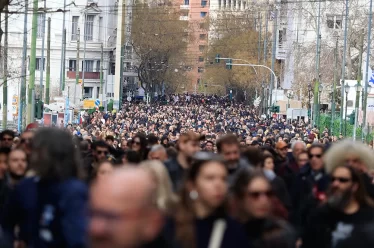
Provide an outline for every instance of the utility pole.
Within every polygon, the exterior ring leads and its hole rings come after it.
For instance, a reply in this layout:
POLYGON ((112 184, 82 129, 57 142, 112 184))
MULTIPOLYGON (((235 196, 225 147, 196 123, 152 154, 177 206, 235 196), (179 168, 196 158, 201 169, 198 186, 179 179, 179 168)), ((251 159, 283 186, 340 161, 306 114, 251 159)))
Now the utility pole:
POLYGON ((103 102, 103 64, 104 60, 103 59, 103 43, 101 43, 101 52, 100 69, 100 89, 99 96, 101 97, 100 102, 101 100, 102 105, 104 105, 103 102))
POLYGON ((35 109, 33 103, 34 103, 35 91, 34 93, 35 80, 36 58, 36 47, 37 33, 38 11, 38 0, 33 0, 33 10, 32 29, 31 42, 30 63, 30 73, 28 91, 28 101, 27 120, 27 124, 33 123, 34 121, 34 113, 35 109))
POLYGON ((334 51, 334 78, 332 92, 332 97, 331 116, 331 125, 330 129, 332 137, 334 132, 333 127, 334 129, 335 113, 335 104, 336 94, 337 77, 337 73, 338 67, 337 69, 338 59, 338 36, 336 39, 336 45, 334 51))
POLYGON ((319 95, 320 75, 320 45, 321 35, 320 30, 321 10, 321 1, 319 1, 318 4, 318 9, 317 30, 317 34, 316 55, 316 72, 314 90, 314 113, 313 120, 315 126, 316 124, 319 129, 319 116, 320 110, 319 95))
MULTIPOLYGON (((275 15, 273 22, 274 22, 273 31, 273 35, 272 54, 271 69, 273 72, 275 68, 276 50, 278 33, 278 26, 277 22, 278 16, 278 11, 276 5, 275 7, 275 12, 274 17, 275 15)), ((277 93, 277 82, 274 81, 277 80, 272 73, 271 76, 270 95, 270 105, 274 107, 274 103, 276 103, 277 99, 276 98, 276 92, 274 102, 273 104, 272 97, 274 88, 277 93)))
POLYGON ((60 87, 59 89, 61 94, 64 89, 64 85, 65 67, 65 58, 66 40, 66 30, 65 26, 66 6, 66 0, 64 0, 63 17, 63 23, 62 28, 63 34, 62 39, 61 54, 61 58, 60 77, 60 87))
MULTIPOLYGON (((342 62, 341 81, 341 112, 340 110, 341 116, 340 129, 340 133, 342 133, 343 127, 343 117, 344 117, 344 124, 346 127, 346 117, 347 116, 343 116, 344 103, 344 98, 345 92, 344 88, 345 84, 345 72, 346 56, 347 38, 348 24, 349 6, 349 2, 350 1, 346 0, 346 4, 345 21, 344 40, 343 55, 342 62)), ((344 136, 346 136, 346 132, 345 131, 344 136)))
MULTIPOLYGON (((265 31, 264 35, 263 52, 263 64, 266 65, 267 63, 267 44, 268 26, 268 18, 269 20, 268 9, 265 14, 265 31)), ((266 98, 265 107, 265 111, 266 115, 268 113, 267 108, 267 107, 269 104, 269 100, 265 93, 266 98)), ((268 88, 267 86, 266 88, 268 88)), ((263 79, 264 81, 264 78, 263 79)), ((271 105, 271 102, 270 103, 271 105)))
POLYGON ((3 86, 3 115, 2 126, 3 130, 5 130, 7 126, 7 115, 8 109, 7 105, 8 99, 8 87, 7 83, 8 75, 8 29, 8 6, 4 6, 5 16, 5 29, 4 48, 4 59, 3 75, 4 79, 3 86))
MULTIPOLYGON (((84 87, 85 73, 87 65, 86 62, 86 50, 87 32, 86 28, 87 16, 87 12, 85 9, 84 31, 84 52, 83 58, 82 71, 82 86, 81 84, 82 97, 81 99, 83 102, 84 98, 84 87)), ((87 0, 87 4, 85 5, 88 5, 88 0, 87 0)))
POLYGON ((51 18, 48 18, 48 27, 47 44, 47 58, 46 83, 46 91, 45 100, 46 104, 49 104, 50 98, 50 57, 51 51, 50 51, 51 33, 51 18))
POLYGON ((363 88, 359 89, 360 85, 361 87, 362 73, 362 64, 364 36, 364 29, 362 29, 360 34, 359 53, 359 63, 357 71, 357 81, 356 92, 355 111, 355 117, 353 135, 353 140, 356 140, 356 134, 357 130, 359 105, 361 90, 363 88))
MULTIPOLYGON (((366 62, 366 69, 364 85, 364 90, 363 97, 364 99, 362 108, 363 110, 363 125, 364 129, 367 129, 366 115, 367 113, 367 100, 369 92, 368 91, 368 80, 369 76, 368 73, 370 56, 371 38, 372 17, 372 6, 373 0, 370 0, 369 18, 368 31, 367 45, 366 62)), ((364 132, 362 132, 362 141, 364 142, 366 138, 364 134, 364 132)))
POLYGON ((65 71, 67 70, 65 70, 66 66, 65 64, 66 58, 66 27, 63 31, 63 51, 62 68, 62 77, 60 76, 62 79, 61 78, 62 85, 61 92, 63 92, 65 88, 65 79, 66 75, 65 71))
POLYGON ((76 90, 77 86, 79 83, 79 78, 80 74, 79 70, 80 56, 80 28, 78 28, 77 33, 77 50, 76 67, 76 80, 74 94, 74 105, 76 102, 76 90))
POLYGON ((262 41, 261 43, 262 35, 262 18, 260 13, 258 13, 259 25, 259 29, 258 44, 258 64, 260 64, 261 58, 261 45, 262 41))
POLYGON ((45 45, 45 31, 46 13, 45 15, 46 9, 46 0, 44 0, 44 14, 41 16, 43 16, 42 29, 42 42, 41 59, 41 65, 42 63, 40 70, 40 83, 39 96, 39 100, 42 101, 43 97, 43 80, 45 65, 45 59, 44 55, 45 45))
POLYGON ((27 33, 28 11, 28 0, 25 0, 24 22, 23 46, 22 58, 21 75, 21 85, 19 95, 19 99, 18 120, 18 132, 20 133, 23 129, 25 123, 24 119, 25 115, 26 103, 26 70, 27 60, 26 62, 27 56, 27 33))

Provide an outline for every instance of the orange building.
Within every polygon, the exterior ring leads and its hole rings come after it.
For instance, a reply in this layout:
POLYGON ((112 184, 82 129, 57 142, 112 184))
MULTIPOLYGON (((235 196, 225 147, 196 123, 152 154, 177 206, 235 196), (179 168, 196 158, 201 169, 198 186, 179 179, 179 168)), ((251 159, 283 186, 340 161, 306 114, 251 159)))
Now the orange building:
POLYGON ((181 13, 180 20, 184 20, 189 22, 189 26, 192 33, 192 38, 187 48, 187 52, 188 64, 191 65, 191 70, 189 73, 189 79, 191 80, 189 84, 186 83, 186 89, 190 92, 197 92, 199 88, 200 84, 203 84, 203 75, 205 68, 205 57, 208 46, 208 38, 207 19, 209 15, 209 0, 182 0, 180 7, 181 13))

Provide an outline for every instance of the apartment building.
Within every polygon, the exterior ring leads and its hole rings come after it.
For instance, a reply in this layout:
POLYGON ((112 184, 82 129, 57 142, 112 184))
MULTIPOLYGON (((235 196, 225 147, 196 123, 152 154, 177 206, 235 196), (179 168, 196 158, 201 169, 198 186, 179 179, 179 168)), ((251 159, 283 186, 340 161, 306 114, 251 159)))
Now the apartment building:
MULTIPOLYGON (((35 89, 36 99, 44 98, 41 93, 45 87, 46 78, 47 38, 47 26, 48 18, 51 18, 51 39, 50 82, 51 100, 60 94, 61 60, 63 33, 63 20, 65 14, 66 42, 66 53, 64 77, 66 81, 64 94, 68 95, 72 105, 79 105, 82 99, 98 99, 100 86, 100 67, 103 62, 104 96, 113 97, 113 86, 114 64, 113 51, 115 50, 117 13, 116 0, 79 0, 71 1, 67 0, 64 13, 64 1, 39 1, 39 12, 38 16, 36 54, 35 89), (79 84, 76 84, 76 72, 78 65, 79 61, 79 84), (80 39, 79 60, 77 59, 77 45, 80 39), (103 60, 101 63, 101 45, 103 45, 103 60), (44 54, 42 49, 44 40, 44 54)), ((8 81, 8 106, 11 106, 12 96, 19 96, 21 78, 24 20, 24 9, 14 6, 9 9, 18 13, 10 14, 9 23, 8 71, 10 77, 8 81)), ((28 15, 27 32, 27 69, 29 73, 32 25, 32 15, 28 15)), ((9 109, 8 120, 17 116, 9 109)), ((32 3, 29 2, 29 14, 32 10, 32 3)), ((1 22, 2 27, 4 31, 4 22, 1 22)), ((1 44, 4 45, 4 37, 1 44)))

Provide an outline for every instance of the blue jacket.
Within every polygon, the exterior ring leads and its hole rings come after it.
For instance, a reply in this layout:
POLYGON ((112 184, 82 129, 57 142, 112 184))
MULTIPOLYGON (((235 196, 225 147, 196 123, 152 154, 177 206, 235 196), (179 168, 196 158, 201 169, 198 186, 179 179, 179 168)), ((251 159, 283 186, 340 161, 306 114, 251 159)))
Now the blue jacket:
POLYGON ((41 182, 35 177, 22 180, 12 193, 4 209, 3 224, 4 232, 9 239, 14 239, 13 235, 16 224, 20 227, 20 231, 18 239, 24 241, 29 248, 45 248, 52 247, 57 248, 61 247, 72 248, 77 248, 86 247, 87 220, 87 214, 88 190, 86 185, 82 182, 76 179, 71 179, 61 182, 41 182))

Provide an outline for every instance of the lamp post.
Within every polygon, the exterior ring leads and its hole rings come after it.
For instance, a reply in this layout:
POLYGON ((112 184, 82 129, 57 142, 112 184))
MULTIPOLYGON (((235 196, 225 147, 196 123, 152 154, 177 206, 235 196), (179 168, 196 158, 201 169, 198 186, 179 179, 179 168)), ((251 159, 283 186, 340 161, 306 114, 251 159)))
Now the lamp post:
POLYGON ((262 113, 265 113, 266 112, 265 103, 266 99, 265 101, 265 90, 266 86, 264 82, 261 83, 262 91, 262 113))
MULTIPOLYGON (((367 122, 366 121, 367 103, 368 95, 371 93, 372 87, 371 85, 367 84, 365 88, 365 91, 363 91, 362 96, 364 98, 362 106, 363 116, 363 128, 364 130, 368 130, 367 122)), ((362 132, 362 141, 363 143, 366 142, 366 139, 367 131, 364 135, 364 132, 362 132)))
POLYGON ((332 96, 331 101, 331 120, 330 131, 330 135, 333 136, 333 132, 334 120, 334 113, 335 109, 334 102, 334 86, 332 85, 330 85, 329 90, 329 94, 333 95, 332 96))
POLYGON ((362 90, 362 86, 359 81, 358 81, 356 85, 355 84, 356 93, 355 110, 354 131, 353 129, 353 140, 356 140, 356 136, 358 120, 357 121, 358 117, 359 105, 360 97, 362 90))
POLYGON ((348 95, 350 88, 351 87, 347 84, 345 84, 344 89, 346 98, 345 101, 345 107, 344 122, 344 134, 345 138, 347 134, 347 124, 346 120, 347 116, 347 109, 348 95))
POLYGON ((320 128, 320 116, 321 106, 320 108, 321 104, 321 96, 323 89, 323 87, 321 83, 320 83, 318 87, 318 106, 317 111, 318 109, 317 117, 318 115, 317 120, 318 122, 315 123, 319 126, 317 127, 320 128))
POLYGON ((310 123, 311 121, 311 95, 312 87, 310 81, 308 84, 308 111, 309 109, 308 114, 308 119, 310 123))

